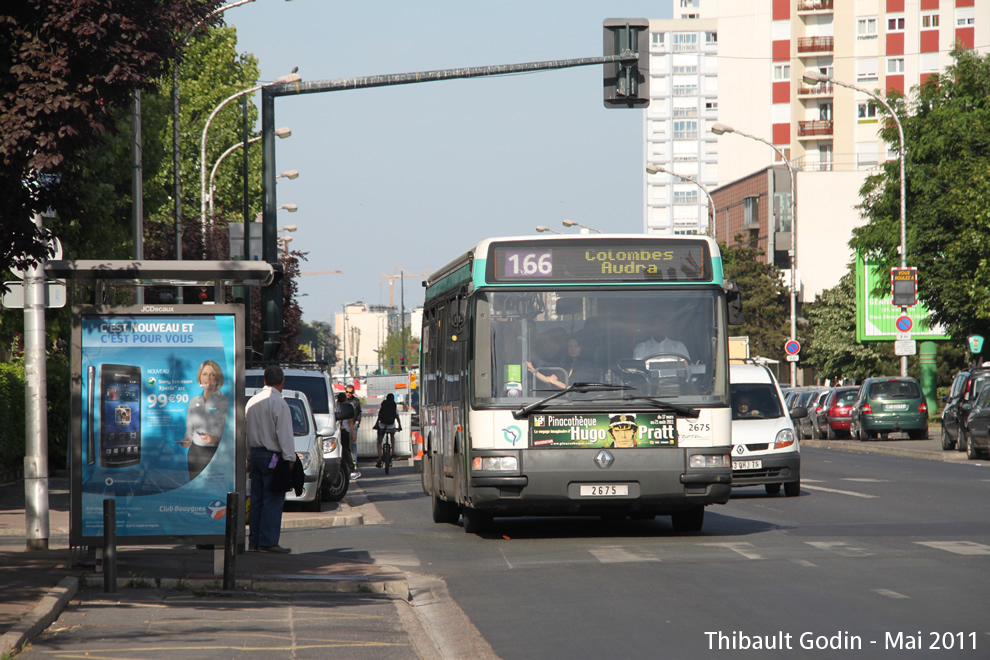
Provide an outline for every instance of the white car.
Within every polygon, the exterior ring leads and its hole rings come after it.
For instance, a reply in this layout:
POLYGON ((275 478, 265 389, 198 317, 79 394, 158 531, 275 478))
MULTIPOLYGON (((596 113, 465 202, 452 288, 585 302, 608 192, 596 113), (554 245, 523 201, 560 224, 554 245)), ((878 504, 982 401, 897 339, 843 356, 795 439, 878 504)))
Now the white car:
MULTIPOLYGON (((297 496, 294 490, 287 491, 285 502, 300 502, 306 510, 320 512, 322 500, 328 499, 327 492, 330 487, 330 481, 325 477, 334 469, 339 473, 339 463, 334 465, 324 459, 326 446, 337 442, 332 426, 317 428, 315 418, 306 395, 300 391, 283 389, 281 395, 288 405, 291 412, 296 454, 302 462, 305 478, 303 492, 297 496)), ((256 388, 246 388, 245 392, 247 399, 261 390, 256 388)))
POLYGON ((765 366, 754 363, 737 364, 730 364, 730 389, 733 413, 732 422, 732 488, 763 485, 767 493, 773 495, 779 493, 782 483, 786 496, 798 496, 800 492, 800 447, 793 420, 806 416, 807 408, 797 407, 788 411, 779 386, 772 372, 765 366))
MULTIPOLYGON (((337 426, 331 380, 325 364, 320 362, 294 362, 281 364, 284 374, 284 388, 304 392, 309 402, 319 430, 325 427, 334 429, 333 437, 324 442, 324 477, 327 482, 322 491, 323 501, 341 501, 349 489, 349 472, 343 469, 342 460, 342 449, 336 432, 337 426)), ((262 388, 264 384, 263 376, 264 368, 248 368, 245 373, 245 385, 249 388, 262 388)))

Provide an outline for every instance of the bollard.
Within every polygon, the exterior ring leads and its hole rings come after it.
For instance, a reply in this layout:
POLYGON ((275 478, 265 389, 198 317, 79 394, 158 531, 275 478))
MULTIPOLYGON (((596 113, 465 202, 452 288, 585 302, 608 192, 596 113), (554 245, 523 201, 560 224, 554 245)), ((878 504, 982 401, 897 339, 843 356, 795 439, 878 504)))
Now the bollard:
POLYGON ((116 593, 117 579, 116 550, 116 516, 114 499, 103 499, 103 517, 104 539, 103 558, 104 568, 103 572, 104 578, 104 593, 116 593))
POLYGON ((237 546, 237 527, 239 495, 235 492, 228 492, 226 502, 223 582, 222 590, 233 590, 235 586, 236 550, 237 546))

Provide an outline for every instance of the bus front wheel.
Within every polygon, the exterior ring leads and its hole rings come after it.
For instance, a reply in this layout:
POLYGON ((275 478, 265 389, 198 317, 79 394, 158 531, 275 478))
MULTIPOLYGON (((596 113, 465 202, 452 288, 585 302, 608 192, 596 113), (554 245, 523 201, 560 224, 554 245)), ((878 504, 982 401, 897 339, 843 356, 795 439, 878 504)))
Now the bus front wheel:
POLYGON ((493 521, 493 517, 491 513, 466 506, 463 509, 463 525, 465 533, 475 534, 482 533, 490 529, 493 521))
POLYGON ((704 518, 704 506, 699 506, 688 510, 675 513, 671 515, 673 529, 678 532, 696 532, 702 529, 704 518))
POLYGON ((437 494, 432 494, 432 509, 433 521, 436 523, 456 524, 460 516, 460 510, 456 503, 441 499, 437 494))

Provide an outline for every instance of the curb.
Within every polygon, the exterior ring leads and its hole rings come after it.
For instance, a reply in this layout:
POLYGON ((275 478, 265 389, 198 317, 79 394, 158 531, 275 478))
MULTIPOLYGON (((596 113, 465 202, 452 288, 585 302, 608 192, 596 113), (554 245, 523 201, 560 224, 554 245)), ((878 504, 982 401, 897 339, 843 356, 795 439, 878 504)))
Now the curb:
POLYGON ((43 631, 55 621, 71 600, 79 592, 79 579, 75 577, 65 577, 60 581, 59 585, 53 588, 42 598, 37 606, 29 613, 20 619, 11 629, 0 637, 0 655, 8 654, 19 648, 43 631))
POLYGON ((885 446, 880 442, 875 441, 869 442, 835 441, 822 440, 800 440, 801 445, 807 447, 844 451, 855 453, 868 453, 928 460, 943 462, 954 462, 978 464, 967 460, 965 453, 950 451, 936 452, 898 447, 885 446))

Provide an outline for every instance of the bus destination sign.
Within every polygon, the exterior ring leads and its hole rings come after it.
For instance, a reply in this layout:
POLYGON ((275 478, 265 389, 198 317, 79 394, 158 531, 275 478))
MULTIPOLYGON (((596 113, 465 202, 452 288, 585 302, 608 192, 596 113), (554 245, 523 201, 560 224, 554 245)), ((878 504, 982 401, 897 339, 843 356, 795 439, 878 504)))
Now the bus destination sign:
POLYGON ((486 281, 494 283, 525 283, 618 281, 616 282, 669 281, 705 282, 712 280, 711 257, 707 242, 703 240, 637 239, 624 239, 531 241, 495 242, 491 244, 487 262, 486 281))

